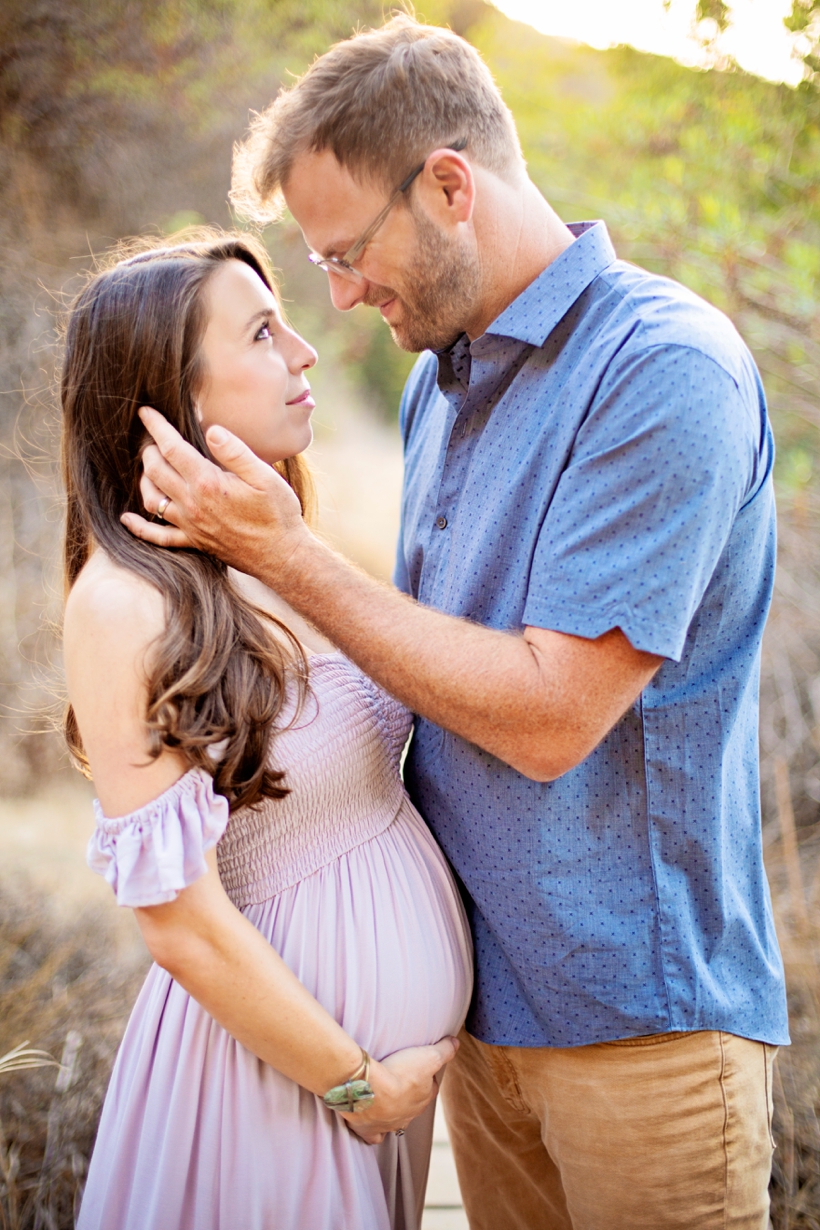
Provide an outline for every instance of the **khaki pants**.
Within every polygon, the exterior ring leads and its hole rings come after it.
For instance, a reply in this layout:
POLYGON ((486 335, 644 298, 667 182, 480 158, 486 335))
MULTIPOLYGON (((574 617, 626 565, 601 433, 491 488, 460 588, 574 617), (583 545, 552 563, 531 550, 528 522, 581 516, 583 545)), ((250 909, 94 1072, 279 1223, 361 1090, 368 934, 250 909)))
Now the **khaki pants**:
POLYGON ((773 1146, 771 1134, 771 1069, 776 1048, 721 1032, 673 1033, 572 1048, 528 1048, 485 1045, 462 1030, 460 1051, 447 1069, 442 1095, 470 1230, 756 1230, 767 1230, 769 1207, 768 1190, 773 1146))

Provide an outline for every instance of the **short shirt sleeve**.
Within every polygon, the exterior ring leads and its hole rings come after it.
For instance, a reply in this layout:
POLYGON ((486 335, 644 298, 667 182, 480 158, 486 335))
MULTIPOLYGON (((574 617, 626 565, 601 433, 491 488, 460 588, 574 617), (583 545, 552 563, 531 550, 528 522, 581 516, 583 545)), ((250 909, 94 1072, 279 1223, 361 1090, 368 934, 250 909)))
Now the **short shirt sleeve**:
POLYGON ((619 626, 635 648, 680 661, 688 628, 727 542, 740 507, 754 494, 760 472, 761 408, 715 360, 693 348, 672 345, 648 348, 619 357, 609 370, 580 432, 545 518, 535 547, 523 624, 593 638, 619 626))

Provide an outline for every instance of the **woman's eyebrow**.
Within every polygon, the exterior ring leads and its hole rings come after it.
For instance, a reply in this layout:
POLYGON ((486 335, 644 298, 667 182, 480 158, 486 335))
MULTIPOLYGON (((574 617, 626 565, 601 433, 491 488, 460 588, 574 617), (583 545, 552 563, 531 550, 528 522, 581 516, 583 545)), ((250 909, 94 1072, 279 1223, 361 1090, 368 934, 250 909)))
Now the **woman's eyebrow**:
POLYGON ((245 331, 250 331, 256 323, 270 318, 274 313, 274 308, 267 308, 257 312, 246 322, 245 331))

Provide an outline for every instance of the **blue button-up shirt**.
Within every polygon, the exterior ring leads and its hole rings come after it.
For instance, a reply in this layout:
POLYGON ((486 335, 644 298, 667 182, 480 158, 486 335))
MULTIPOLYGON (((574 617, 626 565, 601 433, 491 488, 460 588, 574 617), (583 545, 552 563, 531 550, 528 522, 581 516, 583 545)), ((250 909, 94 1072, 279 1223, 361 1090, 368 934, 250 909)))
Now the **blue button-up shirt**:
POLYGON ((576 240, 472 344, 463 335, 448 351, 422 354, 407 384, 400 413, 407 463, 396 584, 426 604, 499 630, 518 632, 529 625, 593 639, 619 626, 635 647, 666 659, 636 703, 584 762, 552 783, 533 782, 484 751, 420 717, 406 764, 407 787, 462 880, 476 948, 477 982, 467 1028, 486 1042, 527 1046, 579 1044, 670 1030, 718 1029, 777 1044, 788 1041, 784 983, 761 850, 757 732, 760 642, 774 578, 775 524, 771 474, 773 448, 761 384, 751 355, 726 317, 678 284, 617 260, 603 223, 575 225, 576 240))

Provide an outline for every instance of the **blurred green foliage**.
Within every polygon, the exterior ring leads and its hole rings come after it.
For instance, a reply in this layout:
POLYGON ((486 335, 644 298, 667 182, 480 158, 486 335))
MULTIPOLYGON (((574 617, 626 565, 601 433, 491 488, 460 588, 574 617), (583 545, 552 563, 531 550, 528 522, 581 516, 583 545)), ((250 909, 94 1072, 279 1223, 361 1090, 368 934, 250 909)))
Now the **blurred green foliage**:
POLYGON ((166 206, 203 210, 194 197, 197 187, 214 178, 223 190, 218 205, 208 191, 205 212, 224 212, 232 141, 242 134, 250 107, 267 103, 289 71, 300 71, 331 42, 350 33, 355 21, 378 22, 382 12, 379 0, 361 0, 353 8, 342 0, 5 0, 0 8, 0 155, 7 161, 36 165, 43 174, 39 187, 66 216, 67 206, 81 209, 85 221, 119 222, 122 227, 158 223, 166 206), (202 164, 221 145, 222 160, 217 172, 202 164), (178 201, 186 179, 193 199, 178 201))
MULTIPOLYGON (((762 81, 740 71, 697 71, 626 48, 602 52, 537 35, 531 28, 510 21, 482 0, 418 0, 419 17, 452 26, 483 51, 514 113, 533 177, 563 217, 602 216, 608 221, 621 256, 678 278, 728 312, 741 328, 761 362, 780 422, 782 448, 817 449, 817 352, 818 212, 820 208, 820 94, 815 79, 820 0, 794 0, 789 22, 805 58, 807 81, 796 90, 762 81)), ((242 134, 250 107, 259 107, 333 40, 383 17, 381 0, 6 0, 0 11, 0 169, 22 188, 23 212, 36 227, 69 230, 68 214, 80 217, 92 244, 152 225, 166 230, 191 215, 225 223, 231 142, 242 134)), ((378 313, 359 310, 350 321, 334 313, 286 223, 269 234, 295 322, 315 332, 319 346, 344 362, 351 387, 362 400, 392 416, 411 360, 396 350, 378 313)), ((704 0, 696 8, 705 29, 721 30, 731 18, 731 4, 704 0)))
POLYGON ((818 453, 820 422, 820 317, 817 306, 820 269, 820 133, 817 86, 810 79, 797 90, 758 79, 740 71, 696 71, 625 47, 606 52, 534 38, 531 31, 489 12, 470 34, 489 61, 517 121, 532 176, 563 217, 605 217, 621 256, 683 282, 729 314, 753 349, 763 374, 777 427, 779 448, 778 475, 791 476, 786 486, 793 492, 795 475, 811 473, 795 459, 818 453))

